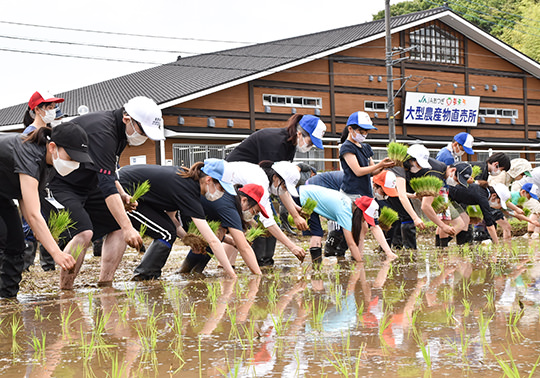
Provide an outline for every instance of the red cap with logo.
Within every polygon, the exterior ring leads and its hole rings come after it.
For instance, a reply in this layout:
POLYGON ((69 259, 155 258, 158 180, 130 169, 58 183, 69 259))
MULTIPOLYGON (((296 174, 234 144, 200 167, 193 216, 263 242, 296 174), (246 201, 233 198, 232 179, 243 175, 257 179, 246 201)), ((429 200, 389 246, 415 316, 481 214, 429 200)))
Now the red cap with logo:
POLYGON ((255 184, 248 184, 239 189, 239 191, 245 194, 249 197, 255 201, 256 201, 259 206, 261 214, 266 218, 270 218, 269 217, 265 209, 260 203, 262 197, 264 193, 264 190, 262 186, 255 184))
POLYGON ((372 198, 367 196, 363 196, 356 199, 354 203, 359 208, 363 211, 364 217, 368 224, 372 226, 376 226, 377 224, 375 220, 378 219, 378 212, 379 206, 377 202, 372 198))
POLYGON ((36 91, 31 97, 28 103, 29 109, 33 110, 39 105, 42 103, 60 103, 65 102, 63 98, 56 97, 49 93, 50 92, 42 91, 36 91))

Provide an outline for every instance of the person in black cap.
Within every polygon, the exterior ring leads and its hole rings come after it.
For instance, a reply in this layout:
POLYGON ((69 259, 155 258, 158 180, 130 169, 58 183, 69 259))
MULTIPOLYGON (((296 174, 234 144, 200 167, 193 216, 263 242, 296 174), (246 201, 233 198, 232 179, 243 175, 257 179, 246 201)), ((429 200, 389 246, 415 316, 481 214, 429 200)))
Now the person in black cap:
POLYGON ((13 200, 17 199, 22 213, 32 229, 36 237, 53 257, 55 261, 64 271, 75 267, 75 261, 70 254, 62 252, 53 238, 41 213, 39 191, 44 187, 54 170, 61 175, 67 175, 77 168, 80 163, 92 163, 88 150, 88 137, 84 130, 75 123, 67 122, 52 130, 48 127, 42 127, 25 137, 18 134, 0 134, 0 179, 3 184, 0 188, 0 297, 9 298, 17 296, 23 265, 24 235, 19 214, 13 200))

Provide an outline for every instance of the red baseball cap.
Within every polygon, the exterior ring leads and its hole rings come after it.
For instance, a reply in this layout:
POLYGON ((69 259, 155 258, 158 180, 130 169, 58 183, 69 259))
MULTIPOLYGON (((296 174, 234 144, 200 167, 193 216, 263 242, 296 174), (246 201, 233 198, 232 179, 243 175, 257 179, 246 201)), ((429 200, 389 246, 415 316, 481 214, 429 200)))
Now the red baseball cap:
POLYGON ((364 217, 368 224, 372 226, 377 226, 375 219, 378 219, 378 212, 379 206, 377 202, 372 198, 367 196, 363 196, 356 199, 354 203, 359 208, 363 211, 364 217))
POLYGON ((390 197, 397 197, 398 193, 396 187, 396 176, 393 172, 389 171, 383 171, 373 177, 373 182, 378 185, 382 187, 383 191, 390 197))
POLYGON ((43 91, 36 91, 31 97, 28 103, 29 109, 33 110, 40 104, 45 102, 48 103, 60 103, 64 102, 64 98, 55 97, 51 94, 49 92, 43 91))
POLYGON ((248 184, 239 189, 239 191, 240 191, 255 201, 256 201, 259 206, 261 214, 266 218, 270 218, 269 217, 265 209, 260 203, 262 197, 264 193, 264 190, 262 186, 255 184, 248 184))

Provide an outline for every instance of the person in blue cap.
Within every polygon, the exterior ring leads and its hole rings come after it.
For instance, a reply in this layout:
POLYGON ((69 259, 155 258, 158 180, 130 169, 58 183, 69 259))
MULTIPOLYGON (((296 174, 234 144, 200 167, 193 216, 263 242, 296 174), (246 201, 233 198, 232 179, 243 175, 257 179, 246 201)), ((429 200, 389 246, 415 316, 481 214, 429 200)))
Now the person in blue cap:
MULTIPOLYGON (((134 280, 144 280, 158 278, 161 274, 161 269, 167 260, 177 236, 183 237, 186 232, 176 217, 176 213, 180 212, 183 218, 193 221, 221 265, 229 276, 235 278, 236 274, 230 263, 223 246, 208 224, 201 200, 201 196, 212 202, 218 200, 223 197, 225 191, 234 196, 236 192, 232 185, 221 180, 223 175, 225 161, 217 159, 212 159, 207 163, 197 162, 188 169, 171 166, 143 165, 132 165, 123 167, 118 171, 119 181, 123 188, 129 189, 147 180, 150 184, 150 190, 138 200, 138 207, 127 214, 133 224, 138 230, 143 223, 147 226, 146 234, 154 239, 144 254, 140 264, 136 267, 134 280)), ((111 270, 109 280, 113 278, 115 272, 111 270)), ((200 253, 205 251, 196 251, 200 253)))
POLYGON ((340 160, 344 175, 341 190, 353 200, 362 196, 366 196, 373 197, 371 181, 371 175, 379 173, 382 169, 391 167, 395 164, 388 157, 375 164, 373 160, 373 151, 370 145, 364 142, 367 137, 369 130, 377 130, 368 114, 362 111, 358 111, 351 114, 348 119, 346 127, 343 131, 341 139, 340 160))
MULTIPOLYGON (((530 209, 530 220, 534 222, 539 220, 540 216, 540 204, 538 194, 539 190, 537 185, 529 182, 524 184, 519 191, 511 191, 511 199, 513 204, 518 205, 520 196, 526 198, 526 200, 521 206, 525 209, 530 209)), ((526 238, 536 239, 539 237, 540 229, 530 222, 528 225, 527 232, 523 237, 526 238)))
POLYGON ((453 141, 439 151, 436 157, 436 160, 443 162, 448 165, 451 165, 460 161, 463 154, 474 155, 473 147, 474 139, 472 135, 465 132, 462 132, 455 135, 453 141))

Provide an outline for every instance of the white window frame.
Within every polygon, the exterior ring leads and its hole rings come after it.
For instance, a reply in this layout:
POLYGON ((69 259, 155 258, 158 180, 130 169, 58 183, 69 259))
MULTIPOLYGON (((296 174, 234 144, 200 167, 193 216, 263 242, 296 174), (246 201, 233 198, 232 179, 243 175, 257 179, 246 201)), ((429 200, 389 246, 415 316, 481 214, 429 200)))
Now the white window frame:
POLYGON ((290 95, 266 94, 262 94, 263 106, 278 106, 296 108, 311 108, 322 109, 322 98, 320 97, 294 96, 290 95))
POLYGON ((460 64, 459 40, 436 25, 432 25, 425 28, 417 29, 410 32, 409 35, 411 45, 417 45, 418 49, 411 51, 410 56, 412 60, 455 64, 460 64))
POLYGON ((364 111, 377 112, 387 113, 388 111, 388 103, 385 101, 377 101, 365 100, 364 103, 364 111), (382 108, 378 107, 382 106, 382 108))
POLYGON ((478 115, 481 116, 488 118, 501 118, 514 119, 518 119, 519 116, 518 109, 498 108, 490 108, 480 107, 479 110, 478 115), (505 111, 511 113, 511 115, 505 115, 505 111))

